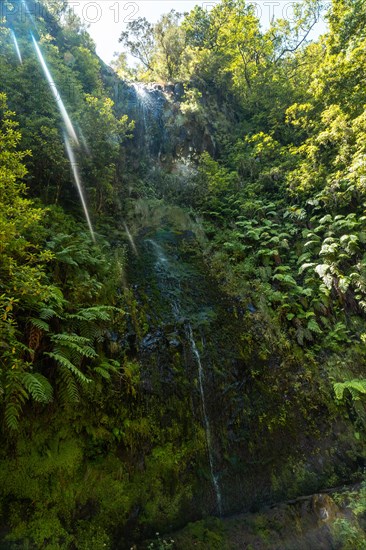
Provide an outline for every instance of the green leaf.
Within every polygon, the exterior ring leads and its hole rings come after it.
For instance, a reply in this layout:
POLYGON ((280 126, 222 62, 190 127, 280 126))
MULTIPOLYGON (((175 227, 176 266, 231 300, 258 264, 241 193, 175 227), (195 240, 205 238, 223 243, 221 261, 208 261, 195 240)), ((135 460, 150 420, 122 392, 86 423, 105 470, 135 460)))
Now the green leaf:
POLYGON ((45 352, 45 354, 53 359, 58 363, 69 370, 70 371, 77 377, 80 382, 84 383, 89 384, 92 380, 88 378, 68 359, 64 356, 59 353, 47 352, 45 352))
POLYGON ((41 374, 23 373, 21 377, 21 380, 24 386, 35 401, 44 403, 48 403, 52 401, 53 389, 51 385, 47 379, 43 376, 41 374))
POLYGON ((342 400, 345 390, 349 390, 353 399, 358 401, 359 397, 359 394, 366 394, 366 379, 353 379, 353 380, 340 383, 334 383, 333 386, 335 393, 337 399, 342 400))
POLYGON ((305 270, 316 265, 314 262, 308 262, 310 263, 306 263, 302 265, 301 265, 298 271, 299 275, 300 274, 305 270))
POLYGON ((318 334, 322 334, 323 331, 322 331, 317 322, 315 319, 310 319, 308 322, 307 327, 310 331, 318 334))
POLYGON ((41 319, 33 318, 31 318, 30 321, 32 324, 32 325, 41 330, 45 332, 48 332, 50 328, 48 323, 45 321, 41 319))

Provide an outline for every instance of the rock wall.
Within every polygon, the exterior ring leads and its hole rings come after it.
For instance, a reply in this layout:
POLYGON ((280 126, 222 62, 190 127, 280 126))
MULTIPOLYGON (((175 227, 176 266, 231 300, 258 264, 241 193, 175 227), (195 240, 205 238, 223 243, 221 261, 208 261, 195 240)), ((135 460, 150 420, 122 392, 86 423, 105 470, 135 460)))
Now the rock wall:
POLYGON ((181 83, 169 84, 150 83, 146 84, 120 81, 114 76, 110 75, 107 80, 118 114, 126 114, 136 122, 135 134, 131 147, 141 155, 145 153, 151 160, 156 161, 167 168, 176 162, 195 160, 204 150, 214 155, 216 151, 213 120, 204 114, 203 106, 208 102, 208 93, 204 93, 190 105, 190 94, 193 89, 190 85, 181 83))

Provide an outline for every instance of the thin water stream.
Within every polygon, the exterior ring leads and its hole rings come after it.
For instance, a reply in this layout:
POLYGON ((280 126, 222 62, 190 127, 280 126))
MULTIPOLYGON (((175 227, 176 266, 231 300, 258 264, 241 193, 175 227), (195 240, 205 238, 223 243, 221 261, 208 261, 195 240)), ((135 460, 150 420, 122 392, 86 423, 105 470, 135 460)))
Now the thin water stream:
MULTIPOLYGON (((205 432, 207 448, 211 479, 215 494, 217 509, 220 516, 222 515, 222 496, 218 476, 215 472, 215 459, 213 447, 211 425, 209 415, 207 408, 205 392, 205 377, 204 368, 202 364, 201 357, 194 338, 192 326, 190 322, 185 323, 185 332, 187 340, 189 343, 192 354, 198 367, 198 384, 203 417, 203 421, 205 432)), ((156 257, 155 268, 158 276, 164 278, 168 286, 170 281, 174 278, 174 284, 179 287, 179 279, 175 279, 171 273, 172 267, 162 247, 155 240, 150 239, 146 240, 152 247, 156 257)), ((182 316, 182 309, 178 298, 172 300, 171 306, 174 317, 177 319, 182 316)))
POLYGON ((135 92, 140 117, 142 124, 144 135, 146 140, 149 128, 149 114, 151 109, 153 105, 153 101, 143 84, 137 83, 133 83, 132 86, 135 92))
POLYGON ((204 423, 206 438, 209 462, 212 481, 216 497, 217 507, 220 517, 222 514, 222 497, 217 474, 215 473, 213 448, 212 443, 211 429, 208 412, 207 411, 205 395, 205 377, 200 355, 194 338, 192 328, 190 324, 186 324, 186 331, 187 337, 190 343, 190 346, 198 366, 198 374, 199 386, 204 423))

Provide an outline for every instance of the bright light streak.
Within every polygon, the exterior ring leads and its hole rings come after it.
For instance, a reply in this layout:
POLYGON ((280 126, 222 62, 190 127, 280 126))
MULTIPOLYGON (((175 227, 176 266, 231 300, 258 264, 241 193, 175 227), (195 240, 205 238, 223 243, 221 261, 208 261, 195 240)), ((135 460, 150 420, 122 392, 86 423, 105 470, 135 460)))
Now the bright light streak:
POLYGON ((75 183, 77 187, 80 198, 82 205, 91 236, 93 241, 96 242, 94 231, 91 222, 83 191, 80 177, 78 169, 78 165, 76 161, 74 153, 68 137, 64 134, 64 138, 67 152, 70 162, 74 178, 75 183))
POLYGON ((50 88, 55 98, 60 112, 65 124, 68 133, 70 137, 75 144, 79 145, 79 141, 74 128, 71 121, 64 104, 60 96, 55 83, 48 68, 44 58, 40 49, 37 42, 32 34, 31 34, 35 49, 44 73, 48 82, 50 88))

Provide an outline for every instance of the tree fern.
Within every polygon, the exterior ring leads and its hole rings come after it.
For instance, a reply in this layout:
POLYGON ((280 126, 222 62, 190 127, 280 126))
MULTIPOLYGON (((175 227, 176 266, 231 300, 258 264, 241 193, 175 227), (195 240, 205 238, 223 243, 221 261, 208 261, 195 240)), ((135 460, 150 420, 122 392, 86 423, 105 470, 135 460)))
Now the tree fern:
POLYGON ((86 308, 81 309, 75 313, 70 313, 66 315, 66 318, 70 320, 85 321, 91 322, 92 321, 110 321, 112 312, 119 311, 119 309, 112 306, 96 306, 92 307, 86 308))
POLYGON ((88 339, 92 342, 99 342, 97 343, 103 342, 106 334, 106 328, 102 325, 95 323, 89 323, 83 322, 79 324, 78 328, 80 335, 88 339))
POLYGON ((17 370, 24 368, 27 364, 19 364, 17 369, 8 372, 6 377, 5 390, 4 388, 5 398, 4 418, 7 428, 14 431, 18 429, 23 406, 30 397, 36 402, 45 403, 52 401, 53 393, 52 387, 48 380, 42 375, 38 373, 23 372, 25 370, 17 370))
POLYGON ((55 344, 54 351, 55 353, 62 354, 64 350, 64 348, 68 349, 70 353, 74 352, 75 353, 82 357, 92 358, 97 356, 96 352, 90 344, 90 339, 85 337, 74 334, 62 333, 52 335, 51 340, 55 344))
POLYGON ((60 316, 58 312, 52 308, 50 307, 42 307, 39 312, 39 317, 41 320, 48 321, 54 317, 59 318, 60 316))
POLYGON ((59 333, 51 335, 51 341, 54 342, 60 343, 60 345, 64 345, 70 347, 74 345, 80 346, 87 345, 91 342, 87 337, 80 336, 74 333, 70 333, 62 332, 64 333, 59 333))

